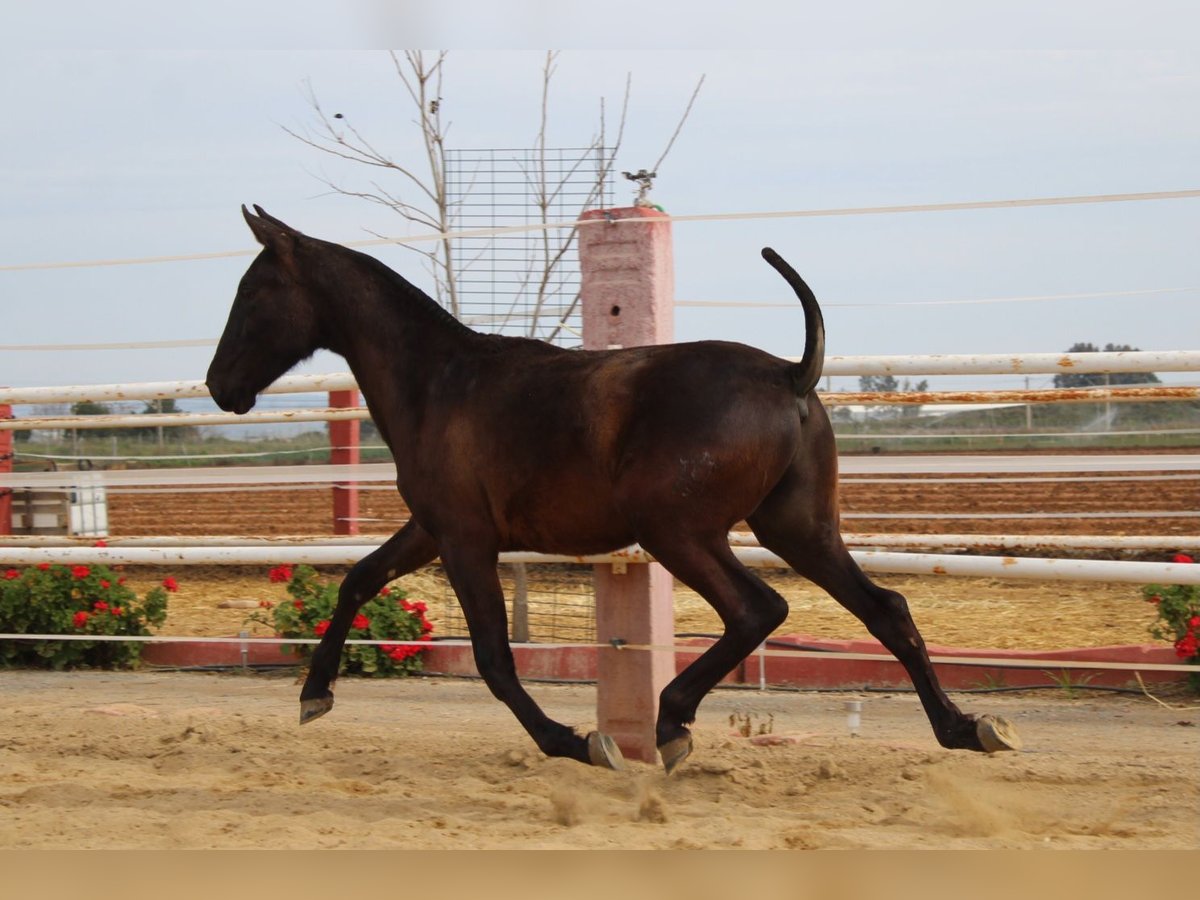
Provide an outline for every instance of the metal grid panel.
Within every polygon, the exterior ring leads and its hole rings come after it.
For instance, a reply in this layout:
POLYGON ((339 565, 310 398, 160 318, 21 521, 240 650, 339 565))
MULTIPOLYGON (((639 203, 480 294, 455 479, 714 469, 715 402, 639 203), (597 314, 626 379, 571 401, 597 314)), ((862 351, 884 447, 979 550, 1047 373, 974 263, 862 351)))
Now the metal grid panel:
MULTIPOLYGON (((529 641, 536 643, 574 642, 594 643, 596 639, 595 600, 591 566, 548 564, 526 566, 527 614, 529 641)), ((466 622, 457 600, 439 565, 429 569, 436 580, 427 583, 421 596, 429 604, 431 617, 437 624, 438 638, 464 638, 468 636, 466 622)), ((512 566, 502 565, 499 569, 512 633, 514 586, 512 566)))
MULTIPOLYGON (((578 302, 580 273, 574 233, 559 228, 510 235, 458 238, 452 243, 451 260, 457 283, 459 314, 466 323, 485 331, 538 338, 564 346, 579 346, 580 314, 578 302)), ((603 208, 611 196, 611 175, 606 148, 447 150, 445 184, 456 231, 573 220, 589 208, 603 208)))

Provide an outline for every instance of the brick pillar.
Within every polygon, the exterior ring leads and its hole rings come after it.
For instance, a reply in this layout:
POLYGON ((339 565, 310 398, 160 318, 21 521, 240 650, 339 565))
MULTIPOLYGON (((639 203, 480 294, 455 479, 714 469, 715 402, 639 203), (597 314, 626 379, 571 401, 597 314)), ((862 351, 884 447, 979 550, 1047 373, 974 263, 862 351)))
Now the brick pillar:
MULTIPOLYGON (((359 499, 357 482, 345 483, 334 483, 333 488, 333 526, 335 535, 358 535, 359 499)), ((360 419, 328 422, 331 448, 330 459, 331 464, 357 464, 360 460, 360 419)), ((358 390, 341 390, 329 392, 329 404, 331 408, 356 408, 360 405, 358 390)))
MULTIPOLYGON (((7 487, 0 487, 0 535, 12 535, 12 489, 7 487)), ((10 473, 13 469, 13 448, 14 432, 4 429, 0 434, 0 473, 10 473)), ((12 409, 10 405, 0 403, 0 419, 12 419, 12 409)))
MULTIPOLYGON (((578 229, 584 348, 598 350, 666 343, 673 340, 673 262, 670 224, 659 211, 640 207, 586 212, 581 219, 638 218, 646 221, 590 225, 578 229)), ((674 651, 642 651, 601 647, 598 654, 598 728, 614 739, 626 757, 652 763, 658 759, 654 731, 660 692, 675 675, 674 651)), ((667 647, 673 646, 673 578, 661 565, 654 563, 594 567, 598 641, 667 647)))

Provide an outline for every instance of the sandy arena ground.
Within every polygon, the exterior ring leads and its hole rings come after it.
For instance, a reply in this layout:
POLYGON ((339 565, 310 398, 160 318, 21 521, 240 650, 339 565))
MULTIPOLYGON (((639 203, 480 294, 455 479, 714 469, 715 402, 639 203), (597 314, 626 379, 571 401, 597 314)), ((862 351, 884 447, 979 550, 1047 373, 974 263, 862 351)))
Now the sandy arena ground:
MULTIPOLYGON (((848 736, 841 694, 717 691, 701 707, 694 755, 669 779, 656 767, 633 762, 618 773, 542 756, 503 707, 478 682, 432 678, 341 682, 338 706, 329 716, 302 728, 296 724, 296 689, 291 677, 162 673, 5 673, 0 725, 0 848, 318 848, 1200 848, 1200 720, 1193 697, 1191 709, 1168 709, 1144 698, 1099 693, 1073 698, 1054 692, 959 697, 960 706, 1009 716, 1027 742, 1024 752, 989 756, 938 748, 912 695, 865 695, 861 737, 848 736), (748 715, 786 743, 758 747, 730 729, 732 715, 748 715)), ((585 727, 594 719, 594 690, 589 687, 534 685, 530 691, 554 717, 585 727)))

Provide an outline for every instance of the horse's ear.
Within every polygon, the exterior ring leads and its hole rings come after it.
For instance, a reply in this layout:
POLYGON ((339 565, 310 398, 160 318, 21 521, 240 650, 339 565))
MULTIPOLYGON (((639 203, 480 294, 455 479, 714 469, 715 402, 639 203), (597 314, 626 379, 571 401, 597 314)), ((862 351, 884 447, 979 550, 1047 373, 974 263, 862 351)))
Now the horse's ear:
POLYGON ((284 231, 299 235, 298 231, 277 218, 272 216, 265 211, 261 206, 254 204, 253 208, 258 215, 263 219, 277 226, 284 231))
POLYGON ((243 204, 242 209, 245 220, 258 241, 266 248, 274 250, 282 262, 289 266, 293 266, 296 240, 298 232, 281 222, 265 214, 259 207, 255 206, 260 215, 253 215, 243 204))

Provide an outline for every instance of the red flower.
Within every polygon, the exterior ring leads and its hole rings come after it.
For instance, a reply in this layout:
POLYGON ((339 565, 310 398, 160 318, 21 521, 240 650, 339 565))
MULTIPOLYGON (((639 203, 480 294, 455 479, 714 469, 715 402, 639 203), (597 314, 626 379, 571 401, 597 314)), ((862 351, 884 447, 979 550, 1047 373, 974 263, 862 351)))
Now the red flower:
POLYGON ((422 632, 427 633, 431 632, 434 628, 433 624, 423 617, 421 623, 422 632))
POLYGON ((268 609, 273 607, 274 603, 269 600, 261 600, 259 603, 259 607, 268 609))
POLYGON ((123 615, 123 608, 118 606, 119 607, 112 607, 109 611, 112 616, 117 617, 123 615))
POLYGON ((50 568, 50 564, 46 563, 41 563, 36 567, 42 571, 48 571, 50 568))
POLYGON ((329 620, 320 620, 314 627, 314 634, 319 637, 324 635, 327 631, 331 623, 329 620))
POLYGON ((103 612, 109 610, 108 604, 104 601, 101 600, 96 602, 93 606, 93 610, 97 612, 103 612))
POLYGON ((9 580, 16 579, 20 577, 20 573, 18 570, 10 568, 5 571, 5 578, 9 580))
POLYGON ((288 582, 292 579, 293 573, 292 568, 286 564, 270 569, 269 574, 269 580, 273 583, 284 583, 288 582))
POLYGON ((100 584, 103 589, 108 589, 111 587, 111 583, 107 580, 101 579, 100 584))
POLYGON ((90 571, 89 567, 81 565, 73 567, 71 571, 72 575, 75 579, 84 579, 90 575, 90 571))
POLYGON ((1175 555, 1173 558, 1173 562, 1177 563, 1190 564, 1194 563, 1195 561, 1192 557, 1181 553, 1175 555))
POLYGON ((389 596, 391 593, 391 587, 384 587, 378 592, 382 596, 389 596))
POLYGON ((93 547, 98 548, 105 548, 109 545, 102 539, 96 541, 93 545, 93 547))
POLYGON ((169 592, 177 592, 179 587, 177 581, 172 577, 167 577, 162 583, 162 587, 166 589, 169 592))
POLYGON ((304 609, 304 602, 300 600, 294 600, 293 603, 294 608, 301 611, 304 609))
POLYGON ((366 616, 362 614, 357 614, 352 623, 352 627, 355 629, 365 630, 369 628, 370 622, 366 616))
POLYGON ((119 585, 124 585, 126 581, 126 577, 122 576, 118 578, 117 583, 119 585))
POLYGON ((1189 619, 1188 624, 1189 628, 1192 629, 1200 628, 1200 616, 1193 616, 1189 619))
POLYGON ((410 604, 408 608, 410 611, 418 613, 425 613, 429 607, 422 601, 415 601, 410 604))
POLYGON ((89 613, 85 611, 76 612, 73 618, 73 625, 78 630, 82 630, 86 625, 90 617, 89 613))
POLYGON ((1195 634, 1189 632, 1186 636, 1175 642, 1175 649, 1178 657, 1185 659, 1197 654, 1197 650, 1200 649, 1200 645, 1195 634))

